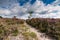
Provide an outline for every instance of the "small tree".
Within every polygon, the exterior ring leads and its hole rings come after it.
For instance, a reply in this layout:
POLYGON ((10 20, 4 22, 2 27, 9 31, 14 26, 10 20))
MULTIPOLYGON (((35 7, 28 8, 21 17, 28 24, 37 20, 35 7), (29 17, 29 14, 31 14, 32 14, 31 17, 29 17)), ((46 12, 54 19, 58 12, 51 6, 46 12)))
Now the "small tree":
POLYGON ((28 11, 29 15, 28 18, 30 19, 32 15, 33 11, 28 11))
POLYGON ((3 18, 1 15, 0 18, 3 18))
POLYGON ((14 16, 13 19, 16 19, 16 16, 14 16))

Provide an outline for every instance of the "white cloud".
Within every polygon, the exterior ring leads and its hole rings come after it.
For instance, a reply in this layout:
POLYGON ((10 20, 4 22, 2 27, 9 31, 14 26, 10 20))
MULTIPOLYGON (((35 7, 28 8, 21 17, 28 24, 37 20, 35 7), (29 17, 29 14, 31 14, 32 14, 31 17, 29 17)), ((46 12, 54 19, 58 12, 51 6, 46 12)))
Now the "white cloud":
MULTIPOLYGON (((32 14, 32 17, 36 18, 36 17, 43 17, 43 18, 60 18, 60 6, 59 5, 57 5, 59 3, 55 1, 54 3, 48 5, 46 7, 45 4, 42 1, 36 0, 36 2, 33 5, 29 4, 29 2, 28 3, 24 4, 24 6, 20 6, 19 3, 14 3, 14 4, 11 4, 12 6, 9 6, 9 8, 8 9, 0 9, 0 14, 2 14, 2 15, 7 15, 7 16, 5 16, 5 17, 13 17, 15 14, 19 18, 27 19, 29 15, 27 12, 27 11, 30 11, 30 10, 34 11, 34 13, 32 14), (56 3, 56 5, 54 5, 56 3)), ((58 0, 57 0, 58 1, 58 0)), ((8 4, 9 5, 9 4, 8 4)), ((3 17, 4 17, 4 16, 3 17)))
POLYGON ((8 8, 14 4, 19 2, 16 1, 18 0, 0 0, 0 7, 3 7, 8 8))
POLYGON ((55 5, 59 5, 60 4, 60 0, 57 0, 51 4, 55 5))
POLYGON ((2 14, 8 15, 12 12, 11 11, 7 9, 0 9, 0 15, 4 15, 2 14))

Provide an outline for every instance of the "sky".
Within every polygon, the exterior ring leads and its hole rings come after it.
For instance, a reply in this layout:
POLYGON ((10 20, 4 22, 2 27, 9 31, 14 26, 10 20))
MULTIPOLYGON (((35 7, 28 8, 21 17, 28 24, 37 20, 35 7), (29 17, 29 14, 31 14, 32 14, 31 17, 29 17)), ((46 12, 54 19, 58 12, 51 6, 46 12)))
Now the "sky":
POLYGON ((31 18, 60 18, 60 0, 0 0, 0 16, 4 17, 5 18, 13 18, 11 17, 16 16, 18 18, 24 19, 28 19, 29 13, 27 12, 32 11, 33 11, 31 18))

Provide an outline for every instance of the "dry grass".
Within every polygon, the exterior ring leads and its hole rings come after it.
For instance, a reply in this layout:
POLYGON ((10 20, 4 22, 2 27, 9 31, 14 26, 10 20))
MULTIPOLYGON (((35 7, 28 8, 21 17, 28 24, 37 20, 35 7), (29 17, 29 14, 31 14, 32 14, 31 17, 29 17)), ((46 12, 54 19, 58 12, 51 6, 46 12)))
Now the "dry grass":
POLYGON ((3 18, 1 19, 0 20, 0 40, 2 39, 3 40, 11 40, 8 36, 12 37, 13 39, 13 36, 17 38, 17 36, 22 37, 18 35, 21 35, 19 34, 23 35, 24 40, 33 40, 35 38, 36 40, 36 34, 32 32, 30 32, 28 26, 27 28, 25 24, 24 26, 24 20, 19 19, 21 20, 17 19, 11 19, 7 18, 3 18))

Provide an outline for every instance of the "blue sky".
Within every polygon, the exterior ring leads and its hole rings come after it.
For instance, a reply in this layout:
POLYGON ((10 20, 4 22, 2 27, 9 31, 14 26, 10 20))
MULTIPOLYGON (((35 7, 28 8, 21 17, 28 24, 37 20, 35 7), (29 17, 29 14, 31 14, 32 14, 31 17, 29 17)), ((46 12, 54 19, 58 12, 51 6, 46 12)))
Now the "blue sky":
MULTIPOLYGON (((36 1, 37 0, 0 0, 0 7, 4 8, 7 8, 11 6, 11 3, 15 4, 13 3, 19 3, 20 6, 22 6, 27 3, 29 2, 32 6, 36 1), (6 7, 6 6, 7 6, 8 7, 6 7)), ((41 1, 46 5, 51 4, 57 0, 38 0, 41 1)))
POLYGON ((17 16, 17 18, 20 18, 27 19, 29 15, 28 11, 33 11, 35 13, 32 14, 32 18, 40 17, 47 18, 60 18, 60 0, 0 0, 0 16, 7 17, 12 18, 10 17, 17 16), (58 15, 58 16, 57 17, 57 15, 58 15))
POLYGON ((44 2, 42 3, 45 3, 47 5, 52 3, 57 0, 40 0, 44 2))
POLYGON ((20 6, 23 6, 25 3, 30 2, 30 4, 34 5, 32 4, 34 4, 36 0, 20 0, 18 1, 20 4, 20 6))
MULTIPOLYGON (((52 3, 57 0, 41 0, 43 3, 47 5, 52 3)), ((26 3, 30 1, 28 0, 20 0, 19 2, 21 6, 25 4, 23 3, 26 3)), ((31 0, 30 3, 31 4, 33 4, 37 1, 35 0, 31 0)))

